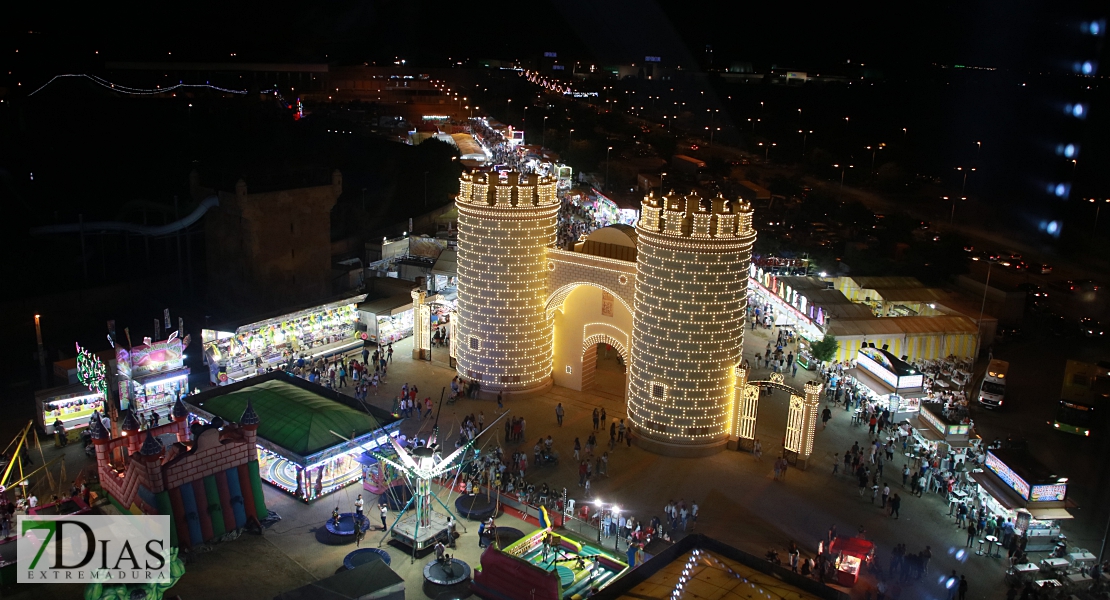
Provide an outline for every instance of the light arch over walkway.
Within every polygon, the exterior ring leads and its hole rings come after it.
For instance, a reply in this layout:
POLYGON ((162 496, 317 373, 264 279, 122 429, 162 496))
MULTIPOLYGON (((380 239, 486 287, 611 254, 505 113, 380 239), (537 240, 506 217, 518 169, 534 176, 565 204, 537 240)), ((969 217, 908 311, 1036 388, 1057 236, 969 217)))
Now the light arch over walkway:
POLYGON ((596 350, 597 344, 602 343, 608 344, 617 350, 626 366, 631 357, 625 343, 605 333, 595 333, 585 338, 583 342, 583 354, 585 355, 592 349, 596 350))

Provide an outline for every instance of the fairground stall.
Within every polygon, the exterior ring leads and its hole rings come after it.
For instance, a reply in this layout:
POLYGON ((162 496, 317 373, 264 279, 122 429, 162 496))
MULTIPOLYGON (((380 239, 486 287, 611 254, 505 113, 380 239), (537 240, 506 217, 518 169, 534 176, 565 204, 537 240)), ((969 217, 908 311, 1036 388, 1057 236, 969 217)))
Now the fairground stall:
POLYGON ((837 584, 846 587, 852 587, 858 579, 864 566, 873 559, 875 546, 872 542, 859 538, 850 538, 838 537, 832 541, 829 547, 830 554, 833 558, 837 574, 837 584))
POLYGON ((975 470, 971 477, 978 485, 979 500, 989 513, 1003 520, 1009 518, 1015 525, 1015 533, 1020 536, 1024 533, 1028 538, 1026 551, 1045 551, 1053 549, 1060 535, 1059 521, 1074 518, 1068 509, 1067 486, 1068 478, 1054 473, 1027 452, 1007 449, 987 450, 983 471, 975 470))
POLYGON ((361 405, 354 399, 281 371, 277 371, 190 396, 186 400, 188 409, 202 421, 209 422, 217 418, 232 422, 242 414, 249 399, 260 420, 257 438, 261 479, 305 502, 309 502, 349 485, 363 482, 364 470, 361 460, 366 451, 390 447, 388 436, 397 436, 400 421, 386 411, 373 406, 361 405))
POLYGON ((60 419, 66 432, 76 431, 88 426, 89 419, 93 412, 104 409, 104 395, 81 384, 73 384, 39 391, 35 395, 37 407, 36 416, 36 425, 48 434, 54 434, 54 422, 60 419))
MULTIPOLYGON (((819 281, 802 277, 783 277, 773 274, 770 269, 759 268, 754 264, 749 267, 749 308, 753 311, 759 308, 761 321, 766 321, 769 316, 770 324, 781 327, 789 327, 797 336, 809 342, 816 342, 823 339, 828 322, 828 313, 811 299, 825 291, 819 281)), ((811 357, 807 354, 803 368, 812 368, 811 357)))
POLYGON ((965 454, 973 438, 971 421, 965 416, 961 416, 945 409, 944 403, 930 402, 923 402, 919 413, 909 422, 913 429, 913 435, 917 443, 925 446, 943 456, 954 454, 958 457, 965 454))
POLYGON ((860 348, 856 357, 856 367, 847 372, 856 386, 857 391, 861 392, 872 402, 889 411, 892 421, 897 422, 912 419, 919 414, 923 392, 923 375, 911 366, 894 356, 886 350, 867 345, 860 348))
POLYGON ((241 380, 269 370, 279 369, 293 357, 317 358, 345 352, 361 347, 362 341, 356 305, 366 298, 363 294, 305 308, 288 311, 263 319, 253 319, 245 323, 234 323, 202 330, 205 360, 209 368, 211 382, 220 385, 241 380))
POLYGON ((127 348, 121 344, 116 346, 116 368, 121 410, 130 410, 139 415, 147 414, 151 412, 166 413, 178 398, 189 393, 189 370, 184 364, 186 342, 174 331, 166 340, 154 341, 127 348))
POLYGON ((392 295, 386 298, 367 301, 357 305, 358 317, 366 330, 366 339, 371 342, 375 342, 382 345, 393 343, 413 335, 414 320, 413 300, 410 291, 405 293, 392 295))

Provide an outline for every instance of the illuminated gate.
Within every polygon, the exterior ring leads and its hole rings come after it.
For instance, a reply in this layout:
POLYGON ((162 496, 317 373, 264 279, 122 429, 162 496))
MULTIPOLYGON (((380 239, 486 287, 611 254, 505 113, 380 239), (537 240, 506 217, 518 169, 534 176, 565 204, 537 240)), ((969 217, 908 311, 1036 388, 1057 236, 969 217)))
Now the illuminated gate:
POLYGON ((805 468, 812 453, 822 385, 816 382, 807 382, 802 392, 784 383, 784 374, 772 372, 767 380, 748 381, 746 369, 737 366, 735 390, 735 417, 732 440, 737 450, 751 451, 754 446, 759 401, 764 387, 787 392, 790 396, 785 441, 788 461, 800 468, 805 468))

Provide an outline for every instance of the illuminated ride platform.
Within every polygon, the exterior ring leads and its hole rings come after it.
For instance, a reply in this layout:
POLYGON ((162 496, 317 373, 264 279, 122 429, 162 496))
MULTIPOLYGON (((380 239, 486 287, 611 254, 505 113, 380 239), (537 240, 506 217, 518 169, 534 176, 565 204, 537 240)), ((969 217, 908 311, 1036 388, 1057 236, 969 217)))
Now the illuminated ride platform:
POLYGON ((535 597, 570 599, 587 596, 592 588, 602 589, 628 570, 628 565, 619 559, 591 545, 579 542, 545 528, 536 531, 501 550, 490 545, 481 556, 482 569, 475 573, 473 588, 480 597, 528 597, 535 590, 535 597), (544 545, 544 538, 548 536, 552 544, 544 545))
POLYGON ((241 415, 249 399, 261 421, 257 436, 261 479, 307 503, 363 480, 364 466, 360 460, 367 451, 383 451, 390 447, 389 438, 398 435, 399 420, 385 410, 361 403, 355 399, 278 370, 186 397, 186 407, 202 422, 213 422, 216 418, 231 423, 241 415))

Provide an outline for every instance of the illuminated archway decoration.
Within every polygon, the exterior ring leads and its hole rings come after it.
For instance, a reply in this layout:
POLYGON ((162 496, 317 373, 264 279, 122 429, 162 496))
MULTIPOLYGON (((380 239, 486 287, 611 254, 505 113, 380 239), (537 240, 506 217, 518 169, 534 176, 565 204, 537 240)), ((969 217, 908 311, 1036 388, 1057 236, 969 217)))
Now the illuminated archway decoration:
POLYGON ((607 334, 602 333, 598 333, 585 338, 583 344, 583 355, 585 355, 591 350, 596 350, 596 345, 600 343, 604 343, 609 345, 616 349, 626 365, 630 359, 629 351, 624 344, 615 338, 607 334))
POLYGON ((780 373, 771 373, 766 380, 748 382, 746 369, 737 366, 735 392, 737 397, 733 435, 737 449, 750 451, 754 448, 759 401, 764 387, 789 393, 789 409, 784 439, 788 459, 801 469, 805 468, 812 453, 817 421, 817 413, 823 385, 814 381, 804 384, 804 390, 799 390, 784 383, 784 375, 780 373))
POLYGON ((621 295, 621 294, 605 286, 597 283, 586 281, 577 281, 562 286, 553 292, 551 294, 546 303, 546 311, 548 318, 552 318, 556 310, 561 310, 563 303, 566 299, 574 290, 580 286, 589 286, 599 289, 612 295, 630 314, 634 314, 634 310, 621 295))

